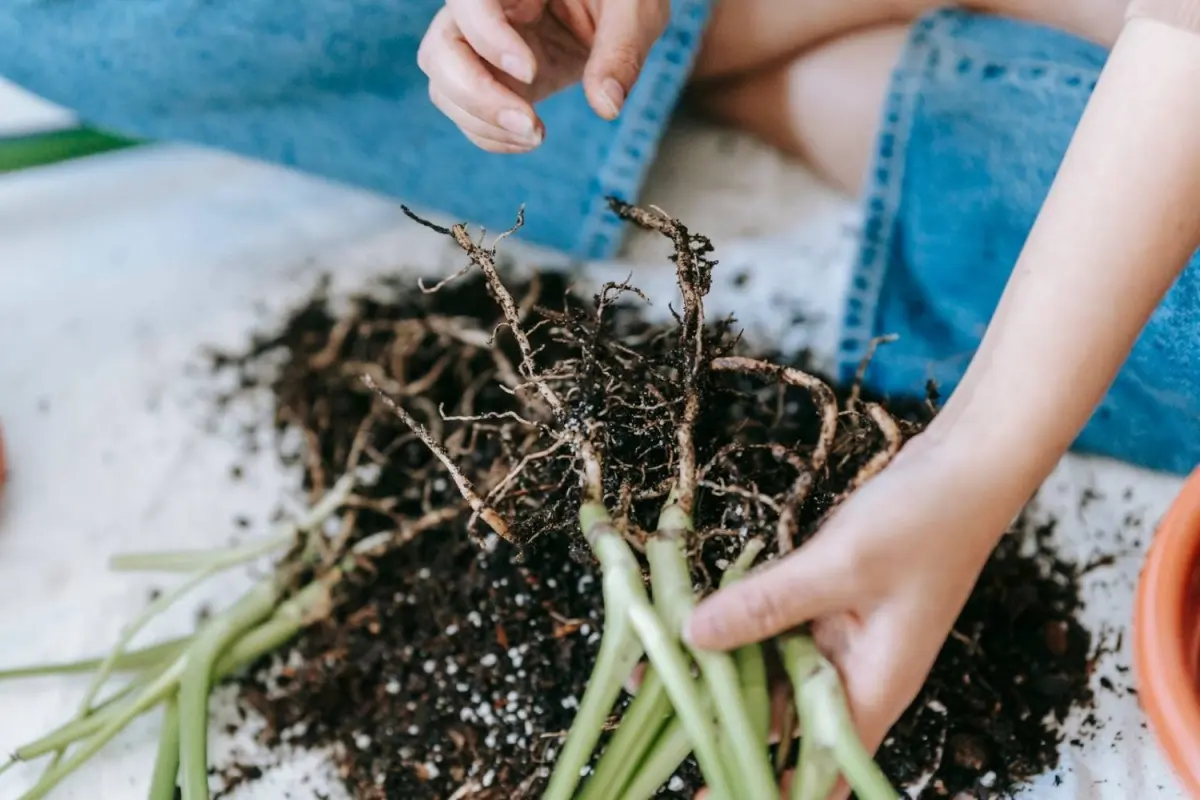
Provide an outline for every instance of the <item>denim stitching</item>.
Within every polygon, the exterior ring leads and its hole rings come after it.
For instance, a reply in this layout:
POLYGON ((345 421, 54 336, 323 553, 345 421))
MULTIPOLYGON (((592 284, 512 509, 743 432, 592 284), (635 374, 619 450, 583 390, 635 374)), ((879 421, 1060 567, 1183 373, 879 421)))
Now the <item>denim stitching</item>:
POLYGON ((1012 58, 1001 64, 995 63, 990 55, 984 55, 982 50, 963 42, 957 42, 956 53, 961 54, 951 70, 944 65, 931 71, 938 77, 944 78, 980 80, 1018 86, 1043 88, 1047 84, 1059 84, 1073 93, 1089 93, 1094 89, 1099 70, 1093 68, 1062 64, 1048 59, 1026 58, 1012 58), (981 55, 971 55, 972 51, 981 55))
POLYGON ((950 12, 939 11, 923 18, 914 25, 906 51, 894 73, 893 85, 886 104, 874 162, 870 168, 871 188, 864 201, 866 223, 862 233, 858 259, 847 295, 847 306, 850 310, 844 318, 838 350, 839 372, 843 380, 851 379, 873 333, 880 296, 895 232, 895 226, 903 184, 904 156, 922 81, 937 64, 936 51, 930 44, 929 34, 938 26, 951 19, 950 12))
POLYGON ((589 193, 591 203, 577 239, 583 250, 595 258, 612 257, 619 245, 623 232, 623 222, 609 211, 606 198, 614 195, 628 201, 634 201, 659 145, 670 115, 690 75, 702 33, 707 23, 711 6, 710 0, 677 0, 670 24, 646 64, 635 90, 631 93, 604 161, 593 180, 596 189, 589 193))

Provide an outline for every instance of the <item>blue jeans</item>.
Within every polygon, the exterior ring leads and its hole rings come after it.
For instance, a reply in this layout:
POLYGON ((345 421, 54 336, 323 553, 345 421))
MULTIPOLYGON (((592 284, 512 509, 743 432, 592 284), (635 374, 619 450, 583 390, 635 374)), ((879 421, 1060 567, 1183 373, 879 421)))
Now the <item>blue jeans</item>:
MULTIPOLYGON (((634 201, 697 51, 711 0, 674 0, 672 26, 656 47, 619 123, 604 123, 592 114, 578 90, 555 97, 541 109, 551 135, 537 153, 519 157, 486 155, 469 144, 430 104, 414 59, 418 42, 441 0, 314 0, 300 4, 258 0, 7 0, 0 22, 0 73, 102 127, 135 136, 197 143, 308 171, 502 230, 523 202, 529 211, 525 238, 584 258, 610 257, 619 245, 620 226, 603 205, 609 193, 634 201)), ((1093 44, 1031 24, 957 11, 941 11, 919 20, 893 78, 865 205, 865 228, 847 305, 840 356, 844 377, 849 377, 872 336, 897 333, 901 340, 880 350, 868 374, 869 385, 890 395, 921 393, 932 379, 947 393, 957 384, 979 343, 1108 53, 1093 44)), ((1200 463, 1200 267, 1192 263, 1156 313, 1110 391, 1077 442, 1077 448, 1180 474, 1200 463)))
POLYGON ((471 145, 428 100, 427 83, 415 64, 418 45, 441 0, 4 0, 0 20, 0 75, 78 113, 87 123, 130 136, 203 145, 290 167, 395 197, 415 206, 502 230, 510 227, 521 204, 527 207, 525 239, 583 258, 610 258, 618 248, 623 227, 604 202, 607 195, 635 198, 688 75, 708 14, 710 0, 673 0, 673 18, 618 122, 605 122, 590 111, 580 90, 562 93, 539 108, 549 132, 546 147, 522 156, 492 156, 471 145))
MULTIPOLYGON (((947 394, 956 386, 983 335, 1107 57, 1105 49, 1036 25, 954 11, 931 13, 916 24, 895 75, 884 113, 865 203, 865 229, 846 308, 840 355, 843 378, 852 376, 868 341, 877 334, 898 334, 900 340, 881 349, 868 374, 869 385, 888 394, 915 394, 931 379, 947 394)), ((1077 441, 1076 450, 1110 456, 1155 469, 1185 474, 1200 463, 1200 264, 1194 257, 1142 334, 1122 371, 1077 441)))

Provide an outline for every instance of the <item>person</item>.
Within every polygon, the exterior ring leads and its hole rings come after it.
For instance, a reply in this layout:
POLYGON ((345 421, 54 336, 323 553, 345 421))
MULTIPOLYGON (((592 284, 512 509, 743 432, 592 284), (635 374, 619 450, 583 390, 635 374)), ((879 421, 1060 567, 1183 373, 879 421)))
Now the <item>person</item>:
MULTIPOLYGON (((1200 1, 1165 0, 983 0, 964 9, 939 9, 933 0, 813 0, 803 3, 744 0, 717 4, 697 50, 688 92, 694 106, 804 158, 833 184, 864 196, 864 234, 844 317, 843 376, 850 376, 867 343, 876 335, 898 333, 901 340, 878 351, 867 381, 884 392, 916 392, 932 377, 951 389, 934 421, 796 552, 699 604, 685 633, 699 648, 732 649, 807 622, 841 671, 863 741, 874 749, 917 693, 995 543, 1070 446, 1181 474, 1200 462, 1200 270, 1192 259, 1200 234, 1200 1)), ((665 0, 449 0, 430 26, 418 53, 432 100, 480 149, 515 154, 547 146, 557 133, 539 117, 539 101, 577 81, 596 116, 619 117, 670 16, 665 0)))

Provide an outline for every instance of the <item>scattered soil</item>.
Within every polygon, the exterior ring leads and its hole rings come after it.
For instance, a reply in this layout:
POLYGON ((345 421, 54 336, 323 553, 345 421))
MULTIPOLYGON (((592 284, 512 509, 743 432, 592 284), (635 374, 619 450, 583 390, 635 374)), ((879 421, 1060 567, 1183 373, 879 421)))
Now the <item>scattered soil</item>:
MULTIPOLYGON (((343 581, 332 615, 243 681, 242 698, 268 719, 268 737, 272 742, 332 748, 350 794, 360 798, 536 798, 588 680, 600 639, 602 600, 596 567, 578 533, 579 484, 572 455, 565 450, 530 460, 514 477, 512 467, 553 444, 541 431, 512 417, 528 408, 501 384, 521 360, 487 283, 468 275, 432 293, 417 292, 408 279, 386 281, 338 315, 323 291, 245 354, 216 356, 215 369, 237 371, 239 390, 267 385, 274 392, 280 443, 302 436, 303 448, 280 445, 285 458, 302 461, 305 487, 315 500, 352 466, 372 465, 378 479, 358 492, 327 541, 331 560, 372 535, 391 534, 391 547, 343 581), (360 380, 365 372, 420 420, 511 527, 505 539, 475 524, 449 473, 412 431, 386 410, 360 380)), ((1018 527, 994 555, 922 693, 883 748, 879 760, 895 782, 907 785, 936 770, 925 795, 1004 793, 1057 764, 1058 720, 1088 700, 1090 635, 1073 619, 1079 605, 1078 569, 1054 556, 1047 528, 1018 527)), ((605 424, 606 486, 635 535, 651 527, 674 469, 670 445, 679 394, 677 364, 680 325, 647 323, 631 287, 609 286, 594 303, 571 295, 564 275, 543 274, 509 285, 549 372, 571 377, 573 409, 588 408, 591 397, 605 424)), ((750 535, 778 542, 780 500, 795 488, 798 463, 811 455, 820 435, 819 405, 808 392, 731 372, 709 381, 696 431, 698 463, 710 465, 694 513, 701 537, 693 555, 697 587, 708 588, 750 535)), ((792 545, 805 537, 846 491, 886 438, 858 402, 841 393, 843 413, 825 470, 813 479, 792 530, 792 545)), ((713 353, 748 354, 729 319, 708 323, 705 345, 713 353)), ((925 401, 890 406, 902 438, 914 434, 930 412, 925 401)), ((689 762, 660 797, 690 797, 699 775, 689 762)))
POLYGON ((1052 543, 1053 523, 1037 525, 1022 519, 994 552, 916 702, 895 727, 879 755, 880 763, 896 783, 908 785, 929 773, 931 765, 937 764, 922 797, 954 797, 965 791, 981 797, 1001 796, 1056 765, 1062 723, 1073 708, 1090 706, 1092 695, 1089 685, 1093 648, 1091 634, 1075 620, 1080 607, 1079 568, 1056 557, 1052 543))

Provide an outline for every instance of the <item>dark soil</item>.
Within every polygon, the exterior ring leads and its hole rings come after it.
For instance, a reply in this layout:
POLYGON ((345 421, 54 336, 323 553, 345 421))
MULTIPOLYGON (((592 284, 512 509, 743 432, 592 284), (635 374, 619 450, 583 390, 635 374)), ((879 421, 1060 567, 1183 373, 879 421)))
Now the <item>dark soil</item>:
MULTIPOLYGON (((429 295, 413 290, 408 281, 385 283, 343 317, 334 316, 322 292, 244 355, 216 357, 216 369, 238 371, 242 388, 268 384, 276 397, 276 425, 304 432, 303 462, 306 487, 315 499, 353 464, 376 464, 378 481, 360 490, 328 544, 333 559, 372 533, 393 532, 399 545, 349 575, 331 618, 310 628, 290 649, 243 682, 243 698, 267 717, 272 741, 334 748, 342 776, 355 798, 535 798, 584 690, 599 642, 602 604, 595 566, 577 534, 578 482, 569 453, 553 454, 531 465, 506 489, 500 484, 515 461, 547 445, 538 432, 499 415, 524 408, 496 379, 519 360, 510 336, 498 332, 499 359, 488 343, 501 318, 487 285, 470 276, 429 295), (382 408, 358 377, 367 371, 443 441, 454 460, 513 525, 513 543, 466 523, 470 515, 448 474, 410 430, 382 408), (492 415, 464 423, 442 418, 446 415, 492 415)), ((1079 605, 1077 569, 1055 558, 1044 531, 1016 531, 994 555, 921 695, 885 745, 879 759, 895 782, 907 784, 936 769, 928 794, 936 797, 984 787, 1001 794, 1057 764, 1057 720, 1088 700, 1090 635, 1073 619, 1079 605), (1031 537, 1039 544, 1033 556, 1018 553, 1020 540, 1031 537)), ((632 304, 616 303, 604 311, 611 342, 592 329, 596 305, 568 297, 565 277, 542 274, 536 281, 511 285, 531 327, 542 320, 539 363, 585 370, 596 363, 622 362, 624 372, 588 374, 573 407, 586 406, 588 385, 642 382, 606 407, 607 489, 637 531, 650 526, 672 471, 669 423, 677 392, 655 365, 674 357, 678 328, 648 324, 632 304)), ((764 444, 788 443, 789 453, 809 454, 819 429, 814 403, 807 393, 733 375, 709 386, 697 431, 699 464, 713 464, 695 516, 703 537, 695 558, 697 585, 711 586, 720 568, 752 534, 773 539, 777 519, 765 503, 721 493, 718 487, 735 484, 772 499, 788 493, 797 474, 764 444)), ((877 431, 850 413, 825 470, 799 512, 798 538, 805 537, 880 444, 877 431)), ((744 352, 727 320, 711 326, 711 350, 744 352)), ((661 797, 690 797, 698 775, 688 764, 661 797)), ((917 431, 926 404, 905 404, 904 435, 917 431)))
POLYGON ((1050 770, 1057 762, 1058 747, 1063 737, 1059 725, 1073 708, 1089 705, 1093 696, 1088 686, 1091 669, 1092 635, 1074 618, 1080 607, 1079 568, 1056 557, 1051 540, 1053 524, 1036 526, 1022 519, 996 549, 940 655, 919 698, 892 731, 879 756, 882 767, 897 783, 909 784, 938 765, 922 797, 954 797, 967 790, 981 797, 1002 796, 1028 779, 1050 770))

